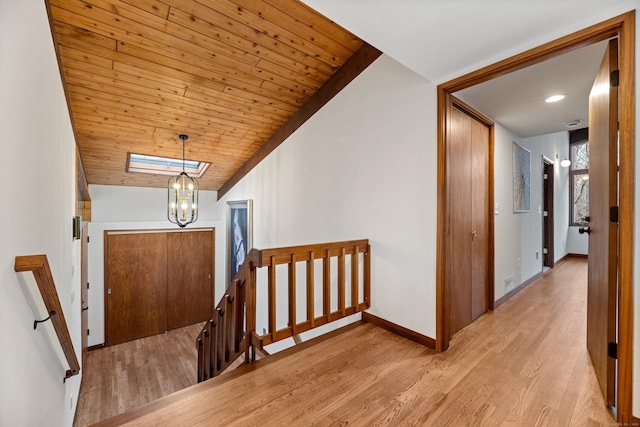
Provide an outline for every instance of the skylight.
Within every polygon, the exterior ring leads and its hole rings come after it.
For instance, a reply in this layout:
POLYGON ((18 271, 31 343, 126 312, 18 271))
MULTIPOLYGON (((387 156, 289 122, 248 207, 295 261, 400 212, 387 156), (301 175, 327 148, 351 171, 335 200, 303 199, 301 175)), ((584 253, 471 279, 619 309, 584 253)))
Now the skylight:
MULTIPOLYGON (((183 159, 178 159, 168 158, 128 153, 127 162, 127 172, 132 172, 167 175, 176 175, 183 171, 183 159)), ((188 160, 184 160, 184 171, 191 176, 197 178, 201 178, 211 164, 209 163, 188 160)))

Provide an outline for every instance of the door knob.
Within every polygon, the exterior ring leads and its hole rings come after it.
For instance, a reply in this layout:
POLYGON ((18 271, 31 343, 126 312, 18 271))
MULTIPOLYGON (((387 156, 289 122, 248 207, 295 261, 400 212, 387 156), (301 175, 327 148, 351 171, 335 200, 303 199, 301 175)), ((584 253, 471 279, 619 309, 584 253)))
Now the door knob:
POLYGON ((82 307, 82 311, 84 312, 84 311, 88 310, 89 307, 87 305, 86 307, 82 307))
POLYGON ((578 231, 580 235, 585 233, 590 234, 590 226, 585 226, 587 227, 580 227, 578 231))

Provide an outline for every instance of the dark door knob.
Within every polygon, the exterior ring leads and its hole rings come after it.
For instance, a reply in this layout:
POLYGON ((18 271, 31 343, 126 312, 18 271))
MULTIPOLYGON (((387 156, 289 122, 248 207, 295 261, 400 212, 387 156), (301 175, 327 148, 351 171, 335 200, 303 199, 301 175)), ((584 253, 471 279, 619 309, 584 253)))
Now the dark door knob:
POLYGON ((84 311, 88 310, 89 307, 87 305, 86 307, 82 307, 82 311, 84 312, 84 311))
POLYGON ((578 231, 580 235, 585 233, 590 234, 590 226, 585 226, 587 227, 580 227, 578 231))

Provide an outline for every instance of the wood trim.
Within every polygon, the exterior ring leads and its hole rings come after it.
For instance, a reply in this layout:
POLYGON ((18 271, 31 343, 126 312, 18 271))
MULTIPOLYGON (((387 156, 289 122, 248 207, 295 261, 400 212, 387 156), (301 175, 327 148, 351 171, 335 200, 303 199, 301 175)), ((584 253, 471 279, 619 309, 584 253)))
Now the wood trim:
POLYGON ((540 272, 530 278, 511 291, 507 293, 502 297, 495 302, 494 307, 497 308, 503 304, 518 293, 534 282, 543 277, 543 273, 540 272))
POLYGON ((73 345, 59 299, 55 284, 48 262, 46 255, 33 255, 29 256, 15 256, 14 271, 21 272, 31 271, 34 276, 46 308, 48 312, 55 311, 55 315, 51 316, 51 321, 66 359, 70 368, 66 373, 65 379, 80 372, 80 366, 73 345))
POLYGON ((367 312, 362 312, 362 320, 373 324, 381 328, 389 331, 410 340, 425 346, 431 349, 435 350, 436 346, 436 341, 432 338, 409 329, 386 320, 367 312))
POLYGON ((567 253, 567 254, 557 261, 554 263, 557 264, 563 262, 570 258, 588 258, 588 254, 581 254, 571 253, 567 253))
POLYGON ((619 329, 618 358, 617 407, 618 421, 628 423, 632 420, 633 362, 633 327, 634 303, 633 288, 634 266, 634 214, 635 192, 634 186, 635 154, 635 42, 635 11, 622 16, 619 24, 620 50, 619 68, 620 73, 619 108, 619 128, 620 132, 619 151, 619 243, 618 274, 619 292, 618 296, 619 312, 618 321, 619 329))
POLYGON ((105 346, 104 342, 103 344, 99 344, 88 347, 88 351, 90 352, 91 351, 103 349, 105 346))
POLYGON ((345 87, 380 56, 382 52, 365 42, 360 49, 354 53, 352 57, 311 96, 308 101, 285 122, 236 172, 233 176, 218 189, 217 196, 219 200, 236 184, 292 134, 345 87))
POLYGON ((635 10, 542 45, 439 85, 437 90, 438 102, 438 219, 436 274, 436 350, 441 351, 447 348, 450 337, 443 332, 446 322, 443 307, 447 290, 445 243, 447 220, 446 160, 445 143, 447 135, 446 123, 448 114, 447 105, 451 93, 458 91, 560 55, 575 49, 617 36, 620 38, 620 114, 619 118, 620 136, 620 146, 619 267, 618 271, 619 291, 619 331, 618 360, 619 368, 617 392, 618 400, 618 422, 627 423, 632 421, 633 309, 633 279, 634 191, 635 94, 635 10))
POLYGON ((438 89, 438 133, 439 137, 438 156, 438 224, 436 266, 436 351, 445 351, 451 338, 450 313, 450 287, 440 285, 445 283, 450 274, 446 253, 451 250, 445 230, 449 230, 449 206, 448 191, 449 173, 446 153, 448 149, 446 142, 450 133, 448 118, 451 117, 451 111, 454 107, 487 126, 489 130, 489 152, 488 159, 489 179, 487 191, 488 196, 489 220, 489 227, 487 239, 487 251, 488 255, 487 278, 489 309, 494 310, 495 287, 494 256, 495 240, 493 207, 494 203, 494 152, 495 124, 491 119, 454 96, 438 89), (446 114, 440 113, 446 110, 446 114))

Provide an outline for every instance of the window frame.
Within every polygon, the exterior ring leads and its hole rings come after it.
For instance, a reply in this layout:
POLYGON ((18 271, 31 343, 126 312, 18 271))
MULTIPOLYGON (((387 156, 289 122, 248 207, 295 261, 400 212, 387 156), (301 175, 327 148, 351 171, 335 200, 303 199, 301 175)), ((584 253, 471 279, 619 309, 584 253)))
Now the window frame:
MULTIPOLYGON (((171 176, 180 174, 183 170, 183 160, 156 156, 133 153, 127 153, 126 172, 138 173, 157 174, 171 176)), ((204 175, 211 163, 189 160, 185 160, 184 171, 188 173, 190 177, 199 179, 204 175)))
MULTIPOLYGON (((579 131, 574 131, 570 132, 569 157, 571 164, 569 167, 569 172, 568 176, 569 182, 569 226, 574 227, 580 227, 585 224, 582 222, 574 222, 575 199, 574 194, 576 176, 584 175, 589 176, 589 168, 583 169, 574 169, 575 161, 573 157, 573 147, 577 145, 585 144, 589 145, 588 133, 588 129, 586 128, 579 131)), ((588 204, 591 201, 587 201, 588 204)))

